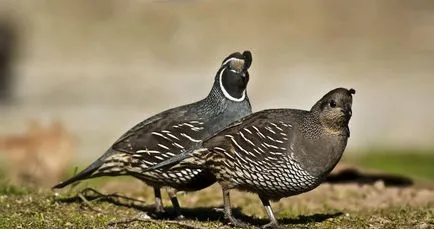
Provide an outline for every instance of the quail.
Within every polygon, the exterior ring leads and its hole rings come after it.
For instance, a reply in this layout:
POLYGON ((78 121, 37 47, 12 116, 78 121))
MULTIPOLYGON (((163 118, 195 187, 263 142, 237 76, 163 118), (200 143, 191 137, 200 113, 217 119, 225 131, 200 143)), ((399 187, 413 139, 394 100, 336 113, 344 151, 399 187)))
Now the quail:
POLYGON ((231 223, 236 226, 244 226, 245 224, 232 217, 229 193, 230 188, 257 193, 271 222, 263 227, 279 227, 271 207, 269 201, 277 201, 282 198, 295 195, 309 191, 317 187, 333 169, 343 155, 350 133, 348 124, 352 114, 352 94, 356 94, 354 89, 337 88, 327 93, 312 107, 310 111, 293 109, 270 109, 254 113, 235 122, 214 136, 202 142, 202 148, 184 152, 155 166, 151 167, 149 171, 167 170, 174 171, 187 168, 208 168, 215 176, 222 188, 225 217, 231 223))
POLYGON ((179 170, 175 172, 171 171, 155 171, 148 173, 142 173, 147 168, 174 156, 185 150, 190 150, 198 148, 202 140, 210 137, 234 121, 252 113, 251 106, 246 90, 249 79, 248 69, 252 62, 252 56, 249 50, 242 53, 237 52, 231 54, 223 60, 222 64, 216 74, 213 86, 207 97, 197 102, 164 111, 149 118, 138 124, 121 136, 101 157, 75 176, 54 186, 53 188, 61 188, 80 180, 103 176, 113 176, 128 175, 139 179, 154 188, 156 212, 164 212, 161 196, 160 188, 168 186, 168 192, 177 215, 182 217, 176 195, 176 191, 192 191, 199 190, 211 185, 216 181, 214 175, 207 169, 200 168, 179 170))

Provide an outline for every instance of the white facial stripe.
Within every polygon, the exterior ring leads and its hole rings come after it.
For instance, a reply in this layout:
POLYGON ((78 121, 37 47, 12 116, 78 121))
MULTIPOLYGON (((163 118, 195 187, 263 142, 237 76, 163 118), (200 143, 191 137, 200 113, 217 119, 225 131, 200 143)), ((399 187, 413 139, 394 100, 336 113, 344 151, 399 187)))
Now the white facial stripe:
POLYGON ((242 60, 242 59, 234 57, 228 59, 222 63, 222 66, 228 63, 233 60, 242 60))
MULTIPOLYGON (((223 73, 226 69, 228 67, 224 67, 226 68, 222 69, 219 75, 219 81, 220 87, 225 97, 230 100, 237 102, 240 102, 244 100, 245 98, 245 89, 242 93, 242 94, 241 98, 235 98, 233 97, 227 92, 222 83, 222 79, 223 73)), ((226 64, 226 61, 225 62, 226 64)))

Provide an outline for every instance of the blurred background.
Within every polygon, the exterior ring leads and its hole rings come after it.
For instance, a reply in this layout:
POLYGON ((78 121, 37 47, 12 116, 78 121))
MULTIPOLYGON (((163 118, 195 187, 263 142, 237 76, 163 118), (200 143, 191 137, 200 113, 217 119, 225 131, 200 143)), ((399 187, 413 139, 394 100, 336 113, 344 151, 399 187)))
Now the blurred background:
POLYGON ((252 50, 253 56, 248 92, 254 110, 285 107, 309 109, 323 94, 336 87, 356 88, 351 125, 351 136, 345 157, 356 163, 388 169, 393 172, 414 171, 414 176, 433 177, 434 140, 434 2, 429 0, 363 1, 268 1, 148 0, 82 0, 68 1, 46 0, 0 0, 0 156, 4 170, 18 171, 10 178, 49 185, 58 180, 74 166, 88 164, 99 156, 124 132, 140 121, 165 109, 199 100, 207 95, 223 58, 235 51, 252 50), (409 165, 414 170, 405 170, 409 165))

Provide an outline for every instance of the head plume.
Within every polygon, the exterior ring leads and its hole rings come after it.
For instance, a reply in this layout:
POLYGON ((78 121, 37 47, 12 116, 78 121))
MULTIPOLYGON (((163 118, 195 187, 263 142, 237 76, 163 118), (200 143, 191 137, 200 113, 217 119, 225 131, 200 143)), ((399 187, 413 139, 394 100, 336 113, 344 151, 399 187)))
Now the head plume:
POLYGON ((248 70, 252 63, 252 55, 250 51, 246 50, 241 54, 240 52, 236 52, 231 54, 223 60, 222 65, 222 67, 227 66, 228 66, 233 70, 238 71, 236 72, 246 71, 248 70))

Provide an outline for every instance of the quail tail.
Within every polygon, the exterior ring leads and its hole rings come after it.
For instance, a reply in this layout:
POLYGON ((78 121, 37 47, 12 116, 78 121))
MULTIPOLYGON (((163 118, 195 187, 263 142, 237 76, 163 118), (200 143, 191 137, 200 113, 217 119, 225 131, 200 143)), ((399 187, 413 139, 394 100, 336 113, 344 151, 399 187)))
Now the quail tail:
POLYGON ((91 174, 93 173, 98 169, 101 164, 98 164, 98 161, 95 162, 75 176, 52 187, 52 189, 60 189, 73 183, 77 181, 86 179, 90 178, 91 174))
POLYGON ((56 185, 51 188, 54 189, 59 189, 71 184, 77 181, 86 179, 91 178, 95 171, 96 172, 104 163, 104 159, 108 157, 111 154, 107 153, 105 154, 99 158, 85 169, 76 175, 71 178, 56 185))

